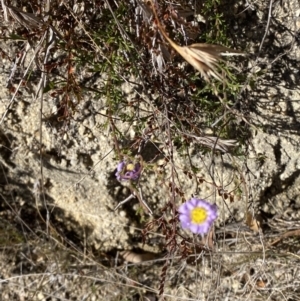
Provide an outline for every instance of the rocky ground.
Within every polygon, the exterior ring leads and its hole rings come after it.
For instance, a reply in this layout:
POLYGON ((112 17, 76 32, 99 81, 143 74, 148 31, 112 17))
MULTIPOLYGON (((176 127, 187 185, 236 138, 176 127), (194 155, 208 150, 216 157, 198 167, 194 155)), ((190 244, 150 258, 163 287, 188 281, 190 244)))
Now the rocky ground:
MULTIPOLYGON (((164 294, 167 300, 185 299, 200 300, 300 300, 299 296, 300 172, 299 59, 300 5, 294 1, 246 2, 234 6, 228 17, 228 23, 239 43, 249 53, 247 70, 248 75, 242 90, 244 102, 239 104, 240 123, 245 122, 243 115, 249 120, 251 132, 247 141, 247 155, 240 157, 233 156, 229 151, 220 156, 211 151, 205 155, 194 152, 192 145, 189 158, 184 158, 175 152, 174 158, 179 186, 186 199, 196 194, 217 204, 220 211, 215 230, 213 252, 195 248, 202 239, 189 236, 193 241, 188 252, 190 260, 182 260, 180 247, 171 257, 163 234, 154 227, 145 238, 142 232, 149 217, 139 210, 138 201, 134 200, 114 211, 115 206, 130 194, 128 187, 121 185, 115 178, 117 160, 111 126, 106 124, 105 100, 91 90, 84 93, 84 98, 62 136, 61 123, 51 119, 51 114, 57 110, 56 98, 45 95, 43 100, 34 97, 41 72, 32 75, 38 79, 30 83, 13 98, 14 91, 8 84, 13 64, 19 45, 12 41, 1 39, 2 59, 1 63, 0 88, 0 163, 1 167, 0 204, 0 292, 1 300, 115 300, 157 300, 161 281, 165 284, 164 294), (206 179, 202 182, 189 178, 185 171, 191 162, 199 171, 196 177, 206 179), (225 198, 226 192, 234 198, 225 198)), ((145 161, 153 162, 154 169, 145 169, 140 184, 144 198, 154 213, 153 221, 158 217, 170 194, 168 183, 173 170, 165 164, 157 149, 149 143, 141 153, 145 161)), ((15 82, 20 82, 22 75, 32 56, 32 50, 28 46, 28 54, 14 75, 15 82)), ((129 83, 123 83, 123 97, 134 99, 137 93, 129 83)), ((116 120, 116 125, 133 138, 135 134, 130 122, 126 123, 116 120)), ((91 86, 102 86, 103 78, 97 73, 91 86)), ((151 112, 152 108, 149 104, 143 107, 151 112)), ((126 113, 127 108, 120 108, 119 112, 126 113)), ((122 148, 127 141, 121 141, 122 148)))

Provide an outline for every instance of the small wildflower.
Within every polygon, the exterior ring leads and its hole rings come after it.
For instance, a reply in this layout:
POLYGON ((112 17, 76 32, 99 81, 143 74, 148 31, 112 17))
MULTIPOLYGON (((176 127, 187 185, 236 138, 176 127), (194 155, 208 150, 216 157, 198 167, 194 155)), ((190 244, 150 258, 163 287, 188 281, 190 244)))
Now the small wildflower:
POLYGON ((211 204, 204 200, 195 198, 193 198, 181 205, 178 210, 179 214, 179 218, 183 229, 189 228, 193 233, 198 234, 206 234, 209 230, 218 215, 217 206, 213 204, 211 204))
POLYGON ((123 161, 118 164, 117 169, 116 176, 118 181, 127 180, 132 180, 137 181, 140 176, 142 169, 142 167, 140 163, 134 163, 130 161, 130 162, 123 161))

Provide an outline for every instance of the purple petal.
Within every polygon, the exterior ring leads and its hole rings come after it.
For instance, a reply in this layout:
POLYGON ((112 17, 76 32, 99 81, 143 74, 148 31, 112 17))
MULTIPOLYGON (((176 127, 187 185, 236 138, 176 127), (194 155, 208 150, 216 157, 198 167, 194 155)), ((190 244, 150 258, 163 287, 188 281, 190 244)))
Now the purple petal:
POLYGON ((190 228, 191 232, 195 233, 196 234, 205 234, 209 231, 210 227, 208 224, 205 223, 201 225, 191 224, 189 228, 190 228))
POLYGON ((189 215, 188 215, 183 214, 179 215, 179 220, 183 223, 184 222, 191 223, 191 220, 189 215))
POLYGON ((189 227, 190 231, 193 233, 197 234, 201 234, 201 230, 199 225, 193 224, 192 223, 189 227))
POLYGON ((122 171, 125 165, 125 162, 123 161, 121 162, 119 162, 117 167, 117 171, 120 172, 122 171))
POLYGON ((186 205, 186 203, 183 204, 179 206, 181 207, 178 208, 178 212, 182 214, 189 214, 190 211, 188 209, 186 205))
POLYGON ((190 228, 191 224, 191 222, 189 221, 184 221, 186 220, 182 221, 181 220, 181 225, 183 229, 190 228))
POLYGON ((117 171, 115 175, 119 181, 126 180, 137 180, 140 176, 142 169, 142 167, 140 163, 136 163, 134 166, 133 170, 126 170, 129 164, 130 166, 131 162, 130 162, 123 161, 119 163, 117 167, 117 171))
POLYGON ((198 234, 203 234, 207 233, 213 224, 215 220, 218 216, 218 209, 216 205, 215 204, 211 204, 204 200, 195 198, 192 198, 180 206, 178 210, 179 214, 179 219, 181 223, 182 228, 187 228, 191 230, 191 232, 198 234), (193 223, 191 219, 191 213, 194 208, 202 208, 206 211, 207 215, 207 216, 206 220, 202 223, 193 223))
POLYGON ((189 212, 195 208, 197 206, 195 204, 196 202, 189 201, 185 203, 185 205, 187 209, 189 212))
POLYGON ((192 207, 193 205, 193 209, 194 207, 198 207, 198 205, 200 200, 196 198, 194 198, 190 199, 187 203, 189 203, 192 207))

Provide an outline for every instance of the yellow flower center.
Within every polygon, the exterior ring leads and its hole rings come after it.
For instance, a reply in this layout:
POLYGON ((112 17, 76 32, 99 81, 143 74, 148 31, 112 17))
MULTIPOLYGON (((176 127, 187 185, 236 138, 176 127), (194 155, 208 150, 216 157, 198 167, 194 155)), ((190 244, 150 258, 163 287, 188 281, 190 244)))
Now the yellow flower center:
POLYGON ((134 170, 134 166, 135 167, 133 163, 130 163, 126 165, 126 169, 127 171, 131 171, 134 170))
POLYGON ((207 211, 203 208, 196 207, 198 208, 194 208, 191 212, 191 221, 196 224, 200 224, 204 222, 207 218, 207 211))

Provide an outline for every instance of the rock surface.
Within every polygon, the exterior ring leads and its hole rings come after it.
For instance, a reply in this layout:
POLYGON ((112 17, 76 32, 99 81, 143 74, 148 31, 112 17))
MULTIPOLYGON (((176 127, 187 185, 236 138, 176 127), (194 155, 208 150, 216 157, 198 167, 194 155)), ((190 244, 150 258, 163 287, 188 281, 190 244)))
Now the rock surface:
MULTIPOLYGON (((151 244, 161 233, 153 233, 146 244, 142 244, 140 232, 147 216, 138 213, 138 201, 134 200, 114 212, 115 206, 131 194, 129 189, 119 183, 114 176, 118 160, 113 150, 114 142, 111 134, 111 127, 104 116, 108 112, 103 109, 105 100, 90 92, 86 92, 69 125, 60 124, 51 120, 51 114, 57 110, 57 99, 48 95, 43 99, 43 117, 40 116, 41 100, 33 98, 34 92, 27 88, 11 102, 12 95, 5 86, 13 64, 3 57, 1 64, 2 72, 0 76, 0 118, 5 115, 0 127, 1 197, 2 207, 17 206, 21 210, 17 215, 27 222, 26 215, 33 208, 38 208, 44 219, 63 226, 64 231, 74 233, 81 245, 92 246, 95 250, 105 253, 118 250, 142 249, 158 253, 163 251, 160 244, 151 244), (42 179, 44 183, 44 194, 41 190, 42 179), (65 125, 67 130, 60 130, 65 125), (40 138, 42 130, 42 146, 40 138)), ((264 221, 274 216, 284 220, 300 220, 300 127, 299 48, 300 9, 298 1, 275 1, 271 7, 272 17, 268 19, 269 8, 267 3, 249 3, 234 21, 241 38, 255 55, 249 59, 249 85, 242 88, 248 99, 247 108, 251 108, 252 137, 249 141, 249 150, 247 158, 234 158, 228 153, 221 156, 194 154, 192 145, 190 156, 192 163, 202 171, 196 175, 207 180, 201 184, 194 179, 190 179, 184 171, 189 167, 190 161, 174 152, 178 184, 186 200, 195 194, 218 204, 220 211, 220 217, 216 225, 219 230, 224 223, 244 221, 248 209, 262 216, 264 221), (233 191, 234 201, 225 198, 218 188, 228 192, 233 191), (250 84, 253 79, 255 83, 254 89, 250 84), (251 21, 245 28, 246 19, 251 21)), ((170 165, 159 172, 162 159, 158 158, 154 164, 156 169, 145 168, 140 183, 144 199, 154 212, 158 212, 170 198, 169 183, 171 175, 170 165)), ((223 278, 221 287, 230 287, 234 291, 238 291, 240 281, 236 278, 223 278)), ((121 124, 116 121, 116 125, 128 134, 128 139, 133 138, 135 134, 128 123, 121 124)), ((13 43, 1 41, 2 50, 10 54, 13 43)), ((123 95, 128 98, 132 97, 132 89, 124 84, 123 95)), ((75 281, 66 275, 63 279, 51 279, 61 284, 75 281)), ((149 146, 150 157, 155 158, 155 147, 149 146)), ((47 300, 41 291, 35 298, 39 300, 47 300)), ((15 300, 26 300, 26 291, 20 296, 15 300)), ((8 278, 1 266, 1 279, 8 278)), ((10 295, 5 293, 2 300, 12 300, 10 295)), ((101 85, 104 79, 98 78, 96 84, 101 85)), ((182 200, 178 197, 178 206, 182 200)))

